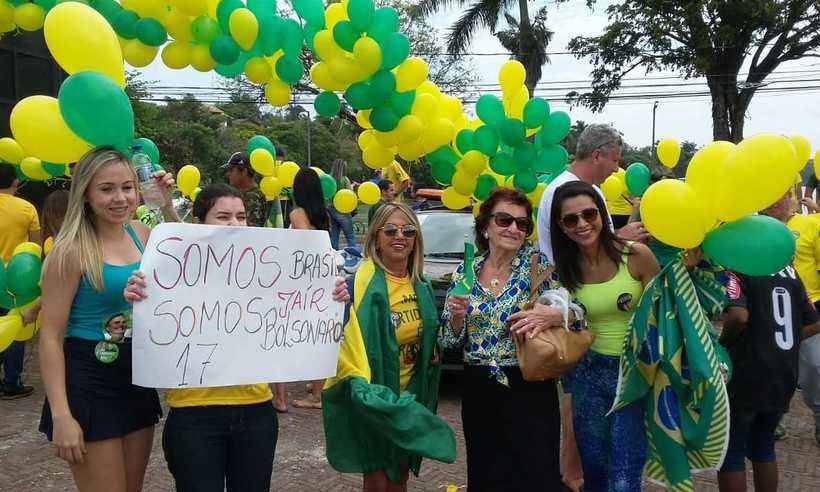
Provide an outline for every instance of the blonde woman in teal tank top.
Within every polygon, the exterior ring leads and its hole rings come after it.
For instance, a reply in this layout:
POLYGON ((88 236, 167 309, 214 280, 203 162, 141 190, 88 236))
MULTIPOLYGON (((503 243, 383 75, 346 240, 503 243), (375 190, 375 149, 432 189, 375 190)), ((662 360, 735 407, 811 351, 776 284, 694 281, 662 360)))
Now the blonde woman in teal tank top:
MULTIPOLYGON (((153 439, 153 430, 162 412, 156 391, 131 385, 130 305, 124 301, 123 290, 130 273, 139 267, 143 247, 151 232, 143 223, 131 220, 139 203, 138 182, 128 157, 115 150, 97 149, 87 154, 74 168, 67 212, 59 233, 44 265, 42 279, 42 325, 39 343, 40 367, 46 394, 40 429, 54 445, 58 456, 68 462, 77 488, 81 491, 136 491, 141 489, 153 439)), ((162 211, 169 220, 178 220, 170 205, 169 189, 173 184, 172 176, 158 171, 152 175, 159 188, 165 191, 166 206, 162 211)))
POLYGON ((602 224, 608 223, 607 210, 598 192, 589 184, 578 181, 564 184, 556 190, 551 212, 551 237, 557 270, 561 282, 572 294, 576 302, 584 307, 588 329, 595 333, 596 338, 588 353, 565 379, 565 384, 572 395, 573 424, 584 475, 584 490, 588 492, 640 491, 642 471, 646 454, 643 409, 634 404, 608 415, 614 399, 617 386, 619 361, 632 314, 646 285, 661 270, 655 258, 646 245, 623 241, 602 224))

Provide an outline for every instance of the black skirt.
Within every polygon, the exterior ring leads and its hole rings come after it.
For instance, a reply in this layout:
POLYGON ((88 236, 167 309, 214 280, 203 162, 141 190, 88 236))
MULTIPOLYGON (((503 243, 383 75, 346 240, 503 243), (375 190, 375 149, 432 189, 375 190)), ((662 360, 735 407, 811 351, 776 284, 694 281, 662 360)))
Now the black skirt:
POLYGON ((464 393, 462 401, 462 417, 467 455, 468 487, 469 492, 502 490, 512 492, 547 491, 562 490, 559 463, 560 417, 555 379, 539 382, 525 382, 518 367, 504 367, 510 386, 501 385, 491 374, 489 367, 464 365, 464 393))
MULTIPOLYGON (((90 442, 121 437, 159 422, 162 412, 158 395, 155 389, 142 388, 132 384, 131 343, 119 344, 119 357, 111 363, 104 363, 95 358, 95 348, 98 342, 76 338, 66 338, 64 344, 66 387, 68 402, 73 418, 78 422, 83 431, 85 441, 90 442)), ((44 405, 39 429, 51 440, 53 436, 53 423, 49 404, 47 398, 44 405)))

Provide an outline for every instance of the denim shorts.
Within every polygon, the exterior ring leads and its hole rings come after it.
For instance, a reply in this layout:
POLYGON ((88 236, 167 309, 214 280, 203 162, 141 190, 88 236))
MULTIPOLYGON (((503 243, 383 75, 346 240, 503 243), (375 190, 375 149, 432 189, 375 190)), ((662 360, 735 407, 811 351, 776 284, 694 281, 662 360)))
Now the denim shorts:
POLYGON ((771 462, 776 460, 774 432, 783 415, 783 412, 767 412, 739 409, 731 409, 730 436, 727 453, 720 471, 725 472, 737 472, 745 470, 745 457, 754 462, 771 462))

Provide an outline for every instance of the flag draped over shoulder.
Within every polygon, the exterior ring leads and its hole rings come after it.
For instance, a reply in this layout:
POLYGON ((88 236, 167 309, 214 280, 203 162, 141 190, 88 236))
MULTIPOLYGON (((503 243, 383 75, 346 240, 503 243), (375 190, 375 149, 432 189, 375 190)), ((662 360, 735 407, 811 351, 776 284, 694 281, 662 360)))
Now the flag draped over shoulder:
POLYGON ((392 481, 397 482, 400 478, 402 462, 418 475, 422 457, 450 463, 455 461, 456 447, 453 431, 442 419, 435 415, 441 364, 430 365, 437 341, 438 317, 430 284, 422 281, 414 285, 423 324, 421 345, 413 375, 404 391, 400 391, 400 371, 399 348, 390 320, 390 304, 384 272, 369 259, 362 262, 354 276, 353 303, 344 331, 344 337, 340 350, 336 377, 326 380, 322 398, 327 458, 334 470, 350 473, 367 473, 384 468, 392 481))
POLYGON ((716 334, 708 318, 720 313, 725 301, 725 292, 712 273, 701 269, 687 270, 680 261, 670 261, 647 287, 632 319, 621 359, 618 387, 612 411, 634 402, 641 402, 646 412, 647 462, 644 471, 648 479, 665 484, 674 491, 694 491, 691 471, 719 469, 725 456, 729 437, 729 404, 723 372, 730 369, 729 357, 718 343, 716 334))

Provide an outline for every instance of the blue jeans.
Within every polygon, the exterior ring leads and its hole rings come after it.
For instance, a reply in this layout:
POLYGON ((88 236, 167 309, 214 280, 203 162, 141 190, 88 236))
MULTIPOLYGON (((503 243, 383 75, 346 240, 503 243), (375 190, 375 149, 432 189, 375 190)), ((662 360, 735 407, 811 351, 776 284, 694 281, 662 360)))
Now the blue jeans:
POLYGON ((330 220, 330 232, 331 244, 334 249, 339 249, 339 241, 341 233, 344 233, 348 247, 358 247, 353 227, 353 222, 351 214, 344 214, 335 209, 335 207, 331 206, 328 209, 330 220))
POLYGON ((638 402, 631 404, 608 416, 607 415, 614 401, 618 378, 619 357, 603 355, 589 351, 583 360, 579 362, 568 379, 571 383, 573 423, 583 470, 585 492, 621 492, 641 490, 641 477, 646 457, 646 445, 644 411, 638 402))
POLYGON ((179 408, 171 408, 163 432, 163 448, 168 467, 175 480, 177 492, 247 492, 268 492, 270 487, 275 448, 278 435, 278 419, 271 400, 260 404, 203 406, 179 408))
POLYGON ((3 386, 11 388, 22 386, 21 376, 24 364, 25 342, 18 341, 14 341, 7 349, 0 354, 0 366, 2 366, 4 371, 4 377, 3 386))

